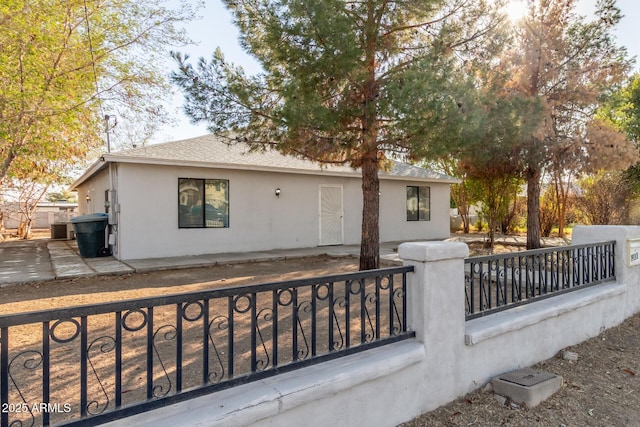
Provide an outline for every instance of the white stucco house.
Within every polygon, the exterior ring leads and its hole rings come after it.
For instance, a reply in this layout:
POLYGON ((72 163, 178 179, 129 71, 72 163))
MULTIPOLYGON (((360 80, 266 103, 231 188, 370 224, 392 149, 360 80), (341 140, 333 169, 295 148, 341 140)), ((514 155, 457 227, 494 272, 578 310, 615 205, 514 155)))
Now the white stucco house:
MULTIPOLYGON (((71 190, 78 192, 79 214, 109 213, 109 240, 115 257, 122 260, 232 252, 239 252, 349 244, 358 244, 360 240, 362 212, 361 172, 346 166, 321 166, 317 163, 283 155, 275 151, 251 152, 242 144, 228 145, 224 139, 213 135, 143 147, 104 155, 73 183, 71 190)), ((449 185, 458 179, 406 164, 394 162, 389 172, 380 172, 380 238, 382 242, 424 239, 443 239, 449 237, 449 185)))

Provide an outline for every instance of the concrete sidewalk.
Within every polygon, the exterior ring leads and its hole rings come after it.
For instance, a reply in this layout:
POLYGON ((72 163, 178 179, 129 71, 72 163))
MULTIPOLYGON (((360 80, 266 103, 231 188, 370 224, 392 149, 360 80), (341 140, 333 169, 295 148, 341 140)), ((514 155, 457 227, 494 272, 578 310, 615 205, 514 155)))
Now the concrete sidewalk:
MULTIPOLYGON (((16 242, 5 242, 0 245, 0 287, 23 283, 104 275, 113 275, 220 265, 283 260, 326 255, 333 257, 359 257, 359 245, 350 245, 240 253, 208 254, 201 255, 119 261, 113 257, 89 258, 80 257, 76 240, 46 240, 42 239, 16 242)), ((381 259, 387 264, 396 264, 401 263, 397 255, 397 247, 399 243, 383 243, 381 247, 381 259)))
POLYGON ((56 277, 51 267, 51 262, 46 240, 36 240, 32 241, 21 241, 3 242, 0 246, 0 287, 7 284, 23 282, 52 280, 56 277))

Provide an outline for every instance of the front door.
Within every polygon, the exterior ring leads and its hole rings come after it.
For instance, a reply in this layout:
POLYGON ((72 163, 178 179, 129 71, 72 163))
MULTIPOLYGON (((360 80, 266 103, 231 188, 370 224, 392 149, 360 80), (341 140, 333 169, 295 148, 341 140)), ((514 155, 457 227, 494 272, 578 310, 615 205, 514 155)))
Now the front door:
POLYGON ((319 245, 323 246, 328 245, 339 245, 343 244, 343 190, 342 186, 321 185, 319 193, 319 214, 320 220, 319 241, 319 245))

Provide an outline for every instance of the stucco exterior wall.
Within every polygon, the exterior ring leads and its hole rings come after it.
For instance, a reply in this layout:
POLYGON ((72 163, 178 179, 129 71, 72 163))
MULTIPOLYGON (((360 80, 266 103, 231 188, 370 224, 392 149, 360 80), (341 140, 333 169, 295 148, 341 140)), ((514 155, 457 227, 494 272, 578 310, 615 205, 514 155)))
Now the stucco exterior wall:
MULTIPOLYGON (((380 238, 381 242, 398 241, 425 240, 442 240, 450 237, 449 224, 450 184, 415 182, 396 180, 382 180, 380 186, 380 238), (406 186, 430 186, 430 197, 431 219, 427 221, 406 221, 406 186)), ((362 199, 359 179, 357 198, 362 199)), ((358 237, 355 243, 359 243, 360 233, 358 237)))
MULTIPOLYGON (((118 167, 118 215, 117 256, 121 259, 153 258, 213 253, 255 251, 286 248, 316 247, 320 244, 319 193, 321 185, 341 186, 343 190, 344 232, 343 244, 359 244, 362 214, 361 182, 359 178, 248 171, 131 164, 121 163, 118 167), (224 179, 229 181, 229 228, 178 228, 178 178, 224 179), (275 188, 282 189, 279 198, 275 194, 275 188)), ((440 239, 448 237, 449 184, 386 180, 381 182, 381 208, 380 213, 381 241, 391 241, 423 239, 440 239), (406 185, 429 185, 431 189, 431 221, 406 222, 406 185)), ((91 188, 102 188, 101 183, 108 182, 108 174, 101 173, 97 182, 89 181, 91 188)), ((88 190, 82 186, 79 191, 81 196, 88 190)))
POLYGON ((105 212, 105 191, 110 190, 109 172, 108 168, 99 172, 90 180, 79 186, 77 190, 78 196, 78 214, 82 215, 94 213, 105 212), (87 201, 87 196, 89 196, 91 200, 87 201))

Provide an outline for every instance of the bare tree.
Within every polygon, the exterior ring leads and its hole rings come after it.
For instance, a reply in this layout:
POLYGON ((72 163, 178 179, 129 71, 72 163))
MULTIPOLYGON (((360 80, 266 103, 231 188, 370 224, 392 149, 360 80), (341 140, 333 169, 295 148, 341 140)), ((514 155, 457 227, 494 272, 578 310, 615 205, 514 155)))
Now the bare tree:
POLYGON ((629 212, 629 199, 632 192, 632 185, 630 181, 624 178, 623 172, 601 172, 592 176, 582 179, 580 183, 583 193, 577 200, 581 212, 589 224, 597 225, 616 224, 624 224, 627 220, 629 212))

